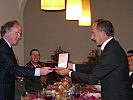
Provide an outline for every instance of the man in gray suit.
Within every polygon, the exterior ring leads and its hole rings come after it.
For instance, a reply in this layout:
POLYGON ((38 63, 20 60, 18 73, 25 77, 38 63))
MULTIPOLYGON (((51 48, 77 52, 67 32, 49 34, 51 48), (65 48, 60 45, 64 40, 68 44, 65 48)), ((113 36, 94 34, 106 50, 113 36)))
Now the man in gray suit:
POLYGON ((97 46, 101 48, 102 52, 100 57, 95 61, 91 64, 69 64, 67 69, 57 69, 57 71, 56 72, 62 75, 68 75, 68 72, 71 78, 73 83, 82 83, 93 84, 99 81, 100 79, 101 85, 101 92, 102 100, 133 100, 132 90, 131 85, 129 81, 129 73, 128 62, 127 57, 125 52, 118 42, 114 39, 114 29, 112 24, 110 21, 102 19, 99 19, 95 21, 92 27, 92 32, 91 39, 95 42, 97 46), (74 71, 70 71, 71 68, 74 71))

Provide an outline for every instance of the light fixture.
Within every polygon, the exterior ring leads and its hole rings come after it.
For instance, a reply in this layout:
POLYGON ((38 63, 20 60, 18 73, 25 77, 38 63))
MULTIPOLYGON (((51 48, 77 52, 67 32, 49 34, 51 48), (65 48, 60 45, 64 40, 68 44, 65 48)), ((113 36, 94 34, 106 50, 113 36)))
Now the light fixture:
POLYGON ((41 9, 46 10, 61 10, 65 9, 65 0, 41 0, 41 9))
POLYGON ((91 24, 91 13, 90 4, 90 0, 82 0, 82 15, 80 19, 79 20, 79 26, 90 26, 91 24))
POLYGON ((66 20, 79 20, 80 16, 81 18, 82 12, 82 0, 67 0, 66 4, 67 2, 66 7, 66 20))

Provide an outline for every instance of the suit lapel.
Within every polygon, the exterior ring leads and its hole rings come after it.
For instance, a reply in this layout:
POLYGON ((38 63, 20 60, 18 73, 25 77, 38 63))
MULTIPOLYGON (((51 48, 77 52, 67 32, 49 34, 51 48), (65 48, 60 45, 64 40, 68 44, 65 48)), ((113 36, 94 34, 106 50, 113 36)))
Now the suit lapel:
POLYGON ((16 61, 17 61, 13 50, 11 46, 10 51, 11 49, 11 53, 16 63, 16 61))
POLYGON ((9 51, 12 56, 14 60, 14 62, 16 62, 17 63, 15 55, 13 51, 12 47, 10 48, 6 41, 2 38, 1 38, 3 42, 3 45, 6 46, 7 50, 9 51))

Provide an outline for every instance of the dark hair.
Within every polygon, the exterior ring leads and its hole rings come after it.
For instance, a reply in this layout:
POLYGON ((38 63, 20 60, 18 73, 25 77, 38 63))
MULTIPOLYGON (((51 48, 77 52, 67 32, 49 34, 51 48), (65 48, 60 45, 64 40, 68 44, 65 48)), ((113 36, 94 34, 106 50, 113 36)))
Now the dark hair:
POLYGON ((107 35, 108 36, 114 36, 114 28, 111 22, 107 20, 101 19, 99 19, 95 21, 96 25, 97 25, 97 29, 101 31, 104 31, 107 35))
POLYGON ((40 53, 38 49, 32 49, 30 52, 30 54, 31 56, 33 51, 38 51, 40 53))
POLYGON ((133 50, 130 50, 126 52, 129 54, 133 54, 133 50))
POLYGON ((6 23, 2 26, 1 27, 1 31, 0 32, 2 38, 4 36, 6 32, 10 31, 11 28, 16 24, 20 25, 18 21, 14 20, 12 21, 10 21, 6 23))

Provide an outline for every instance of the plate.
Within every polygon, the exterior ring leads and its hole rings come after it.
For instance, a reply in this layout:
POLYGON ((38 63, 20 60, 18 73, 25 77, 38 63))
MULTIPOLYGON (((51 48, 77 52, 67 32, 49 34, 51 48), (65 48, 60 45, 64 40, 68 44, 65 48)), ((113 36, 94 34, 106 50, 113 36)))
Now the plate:
POLYGON ((36 98, 34 99, 31 100, 44 100, 46 99, 38 98, 36 98))

